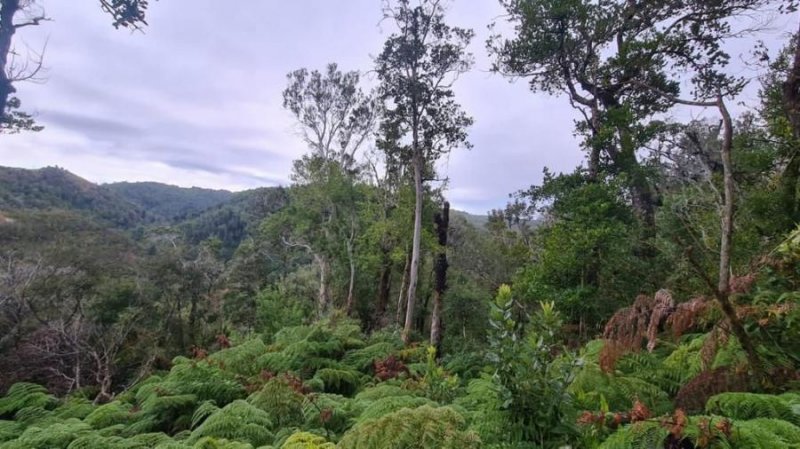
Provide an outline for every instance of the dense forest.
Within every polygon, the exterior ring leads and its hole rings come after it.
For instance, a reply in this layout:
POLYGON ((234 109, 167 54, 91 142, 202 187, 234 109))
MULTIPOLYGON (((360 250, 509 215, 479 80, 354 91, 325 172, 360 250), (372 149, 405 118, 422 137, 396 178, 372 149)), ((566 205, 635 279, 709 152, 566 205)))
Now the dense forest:
MULTIPOLYGON (((309 150, 292 164, 291 184, 234 192, 144 182, 92 183, 58 166, 33 170, 0 166, 0 448, 404 449, 463 448, 586 448, 591 449, 800 448, 800 34, 783 34, 779 49, 763 43, 772 20, 797 20, 797 5, 791 0, 499 0, 507 14, 491 20, 495 34, 486 43, 494 76, 529 82, 532 97, 555 96, 579 112, 574 130, 586 158, 569 173, 544 169, 544 182, 510 194, 508 202, 480 217, 451 208, 442 158, 470 147, 471 115, 459 103, 454 87, 474 63, 468 50, 475 33, 450 21, 446 1, 391 0, 382 6, 387 37, 371 67, 347 70, 335 65, 289 72, 284 86, 271 86, 309 150), (743 77, 742 62, 757 74, 743 77)), ((0 135, 43 130, 13 87, 38 68, 17 63, 11 42, 17 28, 40 25, 34 0, 0 0, 0 135)), ((147 0, 101 1, 114 28, 146 29, 147 0)))

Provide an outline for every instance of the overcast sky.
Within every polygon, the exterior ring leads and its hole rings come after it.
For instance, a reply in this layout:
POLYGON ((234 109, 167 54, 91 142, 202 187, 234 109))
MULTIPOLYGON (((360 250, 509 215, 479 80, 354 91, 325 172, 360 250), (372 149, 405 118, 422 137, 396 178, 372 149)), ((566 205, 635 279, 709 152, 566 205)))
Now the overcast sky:
MULTIPOLYGON (((162 0, 152 3, 146 33, 115 31, 95 0, 39 0, 54 21, 20 31, 16 44, 38 49, 47 38, 46 83, 19 85, 19 93, 25 110, 35 112, 45 131, 0 137, 0 165, 36 168, 56 164, 94 182, 145 181, 235 190, 288 183, 291 162, 306 151, 289 115, 280 105, 287 72, 302 67, 322 69, 329 62, 337 62, 342 69, 368 71, 390 30, 381 22, 380 0, 258 0, 223 2, 216 0, 162 0)), ((512 83, 488 72, 490 63, 483 44, 488 36, 486 26, 503 12, 496 0, 458 0, 451 4, 448 23, 474 29, 477 34, 471 49, 477 59, 474 70, 460 79, 456 87, 459 103, 476 119, 470 133, 473 150, 455 150, 440 169, 451 178, 448 196, 456 208, 480 214, 505 204, 509 193, 541 181, 544 166, 557 171, 569 171, 583 160, 572 131, 575 114, 565 99, 531 93, 525 82, 512 83)))

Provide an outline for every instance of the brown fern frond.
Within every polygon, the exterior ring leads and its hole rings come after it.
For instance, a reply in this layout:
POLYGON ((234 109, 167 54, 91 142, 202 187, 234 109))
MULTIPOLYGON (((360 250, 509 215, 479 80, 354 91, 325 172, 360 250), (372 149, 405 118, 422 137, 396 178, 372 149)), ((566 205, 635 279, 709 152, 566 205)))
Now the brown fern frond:
POLYGON ((654 300, 646 295, 639 295, 631 306, 617 311, 606 324, 603 336, 605 339, 614 341, 631 350, 636 351, 640 349, 642 341, 646 335, 651 313, 653 309, 654 300))
POLYGON ((710 397, 723 392, 730 392, 747 391, 749 387, 749 377, 746 371, 737 369, 730 366, 726 366, 711 370, 703 371, 683 386, 678 392, 675 398, 675 406, 683 409, 691 413, 702 411, 707 401, 710 397))
POLYGON ((747 274, 742 276, 733 276, 730 281, 730 288, 732 293, 741 294, 749 293, 756 280, 756 275, 752 273, 747 274))
POLYGON ((655 347, 657 340, 657 336, 661 327, 662 322, 666 321, 673 312, 675 307, 674 301, 671 294, 668 290, 660 289, 655 295, 646 333, 646 337, 648 341, 647 346, 648 351, 652 352, 655 347))
POLYGON ((630 349, 616 340, 612 340, 606 339, 602 348, 599 354, 599 365, 602 371, 606 373, 609 373, 614 371, 617 361, 623 356, 628 353, 630 349))
POLYGON ((666 323, 675 338, 679 337, 689 330, 696 329, 702 325, 709 312, 715 307, 715 303, 702 296, 698 296, 688 301, 677 305, 667 320, 666 323))
POLYGON ((701 369, 705 371, 710 368, 719 350, 727 344, 730 338, 729 333, 717 324, 707 336, 700 351, 701 369))

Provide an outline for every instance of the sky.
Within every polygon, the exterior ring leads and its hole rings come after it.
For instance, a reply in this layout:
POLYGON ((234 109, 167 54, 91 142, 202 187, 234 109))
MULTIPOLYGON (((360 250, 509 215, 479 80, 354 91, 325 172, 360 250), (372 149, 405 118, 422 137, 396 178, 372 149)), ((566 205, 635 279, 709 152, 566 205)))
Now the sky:
MULTIPOLYGON (((38 0, 53 21, 20 30, 15 45, 38 50, 46 43, 44 83, 24 83, 17 86, 24 110, 35 114, 43 132, 1 136, 0 165, 30 168, 58 165, 93 182, 154 181, 183 186, 235 190, 288 184, 292 161, 307 152, 290 113, 283 109, 281 94, 286 85, 286 74, 298 68, 323 69, 328 62, 338 62, 340 69, 367 72, 391 29, 388 23, 381 23, 381 0, 270 0, 223 2, 216 0, 160 0, 151 3, 145 32, 115 31, 95 0, 38 0)), ((447 23, 476 30, 471 49, 476 61, 473 71, 460 77, 455 89, 458 101, 476 121, 469 131, 470 150, 456 149, 440 163, 440 171, 450 179, 446 195, 456 209, 482 214, 507 202, 508 194, 540 182, 545 166, 556 172, 570 171, 584 159, 573 132, 576 113, 565 98, 531 93, 525 80, 513 82, 491 72, 485 42, 490 33, 486 26, 504 13, 496 0, 458 0, 451 2, 447 23)))

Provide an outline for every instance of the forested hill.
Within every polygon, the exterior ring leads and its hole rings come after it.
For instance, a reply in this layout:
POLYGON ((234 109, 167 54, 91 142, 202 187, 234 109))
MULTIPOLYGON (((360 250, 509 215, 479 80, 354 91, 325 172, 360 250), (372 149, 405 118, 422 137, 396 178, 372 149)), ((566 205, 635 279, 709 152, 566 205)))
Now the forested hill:
POLYGON ((215 190, 196 187, 186 188, 154 182, 117 182, 100 186, 116 193, 130 202, 145 210, 150 214, 172 222, 178 221, 195 215, 207 209, 217 206, 230 200, 236 194, 226 190, 215 190))
POLYGON ((147 222, 148 214, 145 210, 109 189, 96 185, 59 167, 49 167, 33 170, 4 167, 0 167, 0 211, 8 213, 35 210, 66 210, 79 212, 118 227, 131 227, 147 222))

